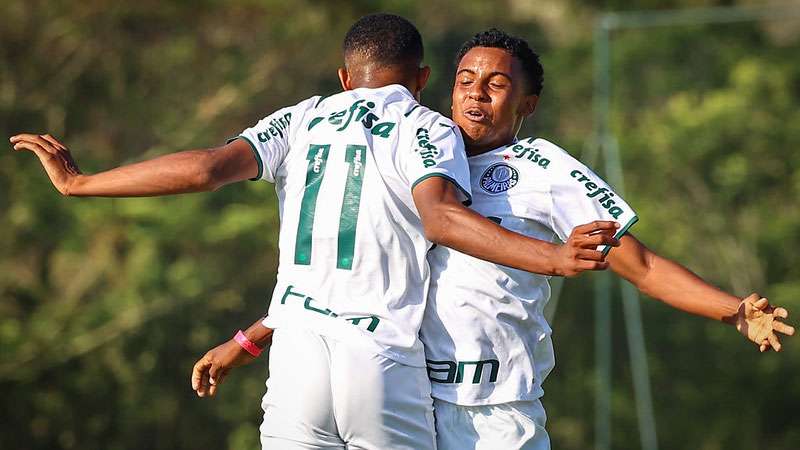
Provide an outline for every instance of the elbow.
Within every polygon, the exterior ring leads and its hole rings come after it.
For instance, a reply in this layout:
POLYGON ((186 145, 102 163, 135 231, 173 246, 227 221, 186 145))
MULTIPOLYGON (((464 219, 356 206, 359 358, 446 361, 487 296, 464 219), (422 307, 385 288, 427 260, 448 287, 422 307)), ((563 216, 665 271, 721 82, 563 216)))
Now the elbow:
POLYGON ((192 181, 194 191, 203 192, 208 192, 215 191, 220 188, 223 184, 220 180, 221 169, 215 156, 215 150, 204 150, 197 159, 197 165, 194 178, 192 181))
POLYGON ((629 280, 639 291, 648 296, 653 297, 656 295, 655 288, 656 281, 654 275, 657 261, 657 257, 653 252, 648 252, 643 256, 641 266, 635 275, 629 280))
POLYGON ((453 221, 453 215, 456 214, 456 209, 449 206, 443 206, 434 210, 429 216, 424 218, 423 225, 425 238, 435 244, 449 247, 452 242, 454 232, 453 221))
POLYGON ((203 170, 196 173, 191 183, 192 185, 191 191, 202 192, 207 192, 214 191, 219 187, 214 184, 213 174, 204 170, 203 170))
POLYGON ((435 244, 440 245, 445 245, 446 233, 438 227, 430 226, 425 226, 424 229, 425 238, 429 241, 435 244))

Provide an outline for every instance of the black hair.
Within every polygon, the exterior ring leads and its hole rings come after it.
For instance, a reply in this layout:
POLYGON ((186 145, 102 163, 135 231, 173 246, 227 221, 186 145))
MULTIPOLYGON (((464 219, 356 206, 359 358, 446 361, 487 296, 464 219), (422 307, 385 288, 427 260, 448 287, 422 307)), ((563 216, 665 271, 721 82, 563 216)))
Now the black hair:
POLYGON ((415 26, 409 21, 401 16, 383 13, 377 13, 364 16, 355 22, 346 34, 343 44, 344 55, 346 60, 356 55, 381 66, 403 64, 414 64, 418 66, 422 61, 424 53, 421 35, 415 26))
POLYGON ((503 31, 496 28, 491 28, 476 34, 462 45, 457 54, 455 62, 456 68, 466 53, 473 48, 480 47, 500 48, 506 51, 521 62, 527 81, 528 91, 536 95, 540 95, 543 87, 543 68, 540 62, 539 55, 531 49, 528 43, 523 39, 510 35, 503 31))

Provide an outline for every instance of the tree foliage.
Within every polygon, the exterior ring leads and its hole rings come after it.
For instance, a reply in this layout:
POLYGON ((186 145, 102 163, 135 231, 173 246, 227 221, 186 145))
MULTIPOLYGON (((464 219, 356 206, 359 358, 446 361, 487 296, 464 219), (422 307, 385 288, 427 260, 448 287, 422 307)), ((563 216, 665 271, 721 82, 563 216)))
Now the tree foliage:
MULTIPOLYGON (((276 270, 278 215, 272 188, 262 183, 244 183, 209 194, 152 199, 76 199, 59 197, 31 155, 0 151, 0 386, 4 393, 0 447, 10 449, 257 448, 265 362, 234 372, 214 401, 196 399, 188 384, 189 370, 198 356, 265 312, 276 270)), ((46 131, 63 138, 88 173, 175 150, 215 146, 273 110, 315 94, 336 92, 341 37, 355 18, 378 9, 407 15, 420 27, 434 74, 423 100, 440 111, 449 111, 453 54, 463 39, 488 26, 499 26, 529 39, 544 57, 546 87, 536 115, 522 131, 552 139, 579 156, 591 136, 591 24, 604 9, 665 7, 663 2, 538 1, 332 2, 311 1, 77 2, 6 0, 0 36, 0 131, 6 136, 23 131, 46 131)), ((642 219, 633 232, 658 252, 677 259, 725 289, 743 296, 755 289, 797 314, 800 306, 800 162, 800 64, 800 20, 624 31, 614 35, 614 128, 622 151, 628 199, 642 219)), ((800 417, 793 413, 800 386, 790 381, 800 368, 800 346, 789 339, 782 354, 761 355, 728 327, 674 311, 643 298, 643 312, 661 448, 794 449, 800 441, 800 417)), ((568 281, 554 325, 558 366, 544 387, 554 449, 586 449, 592 444, 593 365, 592 356, 591 276, 568 281)), ((615 311, 614 449, 637 449, 636 419, 620 308, 615 311)), ((670 7, 709 5, 712 1, 670 1, 670 7)))

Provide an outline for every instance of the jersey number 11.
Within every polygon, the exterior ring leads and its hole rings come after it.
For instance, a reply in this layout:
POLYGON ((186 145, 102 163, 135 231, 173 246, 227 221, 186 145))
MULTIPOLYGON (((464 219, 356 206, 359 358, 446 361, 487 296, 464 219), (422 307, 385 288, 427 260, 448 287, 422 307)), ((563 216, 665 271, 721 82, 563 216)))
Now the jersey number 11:
MULTIPOLYGON (((366 158, 366 145, 350 145, 346 146, 345 160, 349 165, 347 180, 344 192, 340 217, 338 235, 337 268, 351 270, 354 256, 355 236, 358 217, 366 158)), ((309 265, 311 260, 312 246, 312 234, 317 200, 321 183, 324 176, 330 149, 330 144, 321 145, 311 144, 307 155, 308 165, 304 193, 302 198, 295 247, 295 265, 309 265)))

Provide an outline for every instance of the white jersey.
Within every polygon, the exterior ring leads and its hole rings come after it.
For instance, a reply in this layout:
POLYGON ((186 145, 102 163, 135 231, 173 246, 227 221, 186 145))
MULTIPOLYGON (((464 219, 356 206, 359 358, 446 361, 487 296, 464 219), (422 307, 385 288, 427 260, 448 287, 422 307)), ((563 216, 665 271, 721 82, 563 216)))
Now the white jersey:
MULTIPOLYGON (((542 382, 555 365, 550 330, 542 312, 551 293, 547 277, 486 262, 444 247, 437 247, 429 253, 432 275, 429 300, 421 331, 434 398, 462 405, 485 405, 536 399, 543 395, 542 382)), ((576 226, 596 220, 616 220, 622 225, 616 235, 620 236, 638 219, 633 210, 598 176, 559 147, 543 139, 531 138, 469 158, 473 195, 472 208, 510 230, 545 241, 566 240, 576 226)))
POLYGON ((460 133, 451 120, 418 104, 406 87, 392 85, 376 89, 361 88, 326 97, 313 97, 264 118, 239 136, 251 144, 259 163, 259 178, 274 183, 278 196, 280 220, 278 276, 265 325, 272 328, 302 327, 338 340, 352 340, 402 364, 424 367, 424 355, 418 333, 425 307, 430 274, 425 255, 432 244, 425 239, 419 215, 412 198, 413 186, 431 176, 448 178, 461 188, 465 201, 470 197, 467 162, 460 133))

